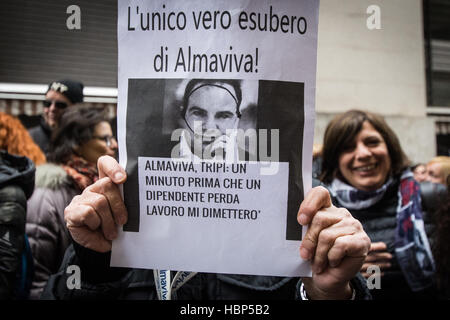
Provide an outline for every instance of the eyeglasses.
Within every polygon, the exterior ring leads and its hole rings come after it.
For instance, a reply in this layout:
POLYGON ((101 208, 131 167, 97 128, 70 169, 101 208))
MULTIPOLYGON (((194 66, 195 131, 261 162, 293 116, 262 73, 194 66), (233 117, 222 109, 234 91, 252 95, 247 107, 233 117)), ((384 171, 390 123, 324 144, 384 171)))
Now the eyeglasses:
POLYGON ((48 108, 49 107, 54 103, 56 108, 60 109, 64 109, 68 107, 68 104, 64 102, 52 100, 45 100, 44 102, 43 100, 44 107, 48 108))
POLYGON ((105 142, 107 147, 111 147, 113 141, 117 142, 116 138, 113 136, 93 136, 93 138, 101 140, 105 142))

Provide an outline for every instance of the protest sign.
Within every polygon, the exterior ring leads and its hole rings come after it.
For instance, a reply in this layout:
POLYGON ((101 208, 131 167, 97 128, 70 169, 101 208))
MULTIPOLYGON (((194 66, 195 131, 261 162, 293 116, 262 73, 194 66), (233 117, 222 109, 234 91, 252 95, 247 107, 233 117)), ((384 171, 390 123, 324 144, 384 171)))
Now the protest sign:
POLYGON ((312 149, 314 124, 315 82, 317 45, 318 1, 219 1, 118 1, 119 84, 118 107, 118 127, 119 159, 129 177, 122 190, 130 218, 113 245, 111 266, 205 272, 287 276, 310 275, 310 265, 299 257, 299 247, 303 231, 295 218, 304 194, 311 186, 312 149))

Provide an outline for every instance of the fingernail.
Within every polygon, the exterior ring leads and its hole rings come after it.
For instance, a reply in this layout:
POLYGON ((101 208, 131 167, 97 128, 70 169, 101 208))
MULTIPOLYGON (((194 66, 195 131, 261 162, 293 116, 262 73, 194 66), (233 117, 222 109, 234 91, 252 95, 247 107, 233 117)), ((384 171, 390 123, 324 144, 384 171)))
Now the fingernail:
POLYGON ((298 217, 300 218, 298 219, 300 224, 303 225, 305 225, 307 223, 307 219, 306 215, 302 214, 298 217))
POLYGON ((302 257, 304 260, 308 260, 311 259, 311 252, 307 249, 303 247, 300 248, 300 253, 302 257))
POLYGON ((116 172, 114 176, 114 177, 116 181, 120 181, 124 178, 124 174, 123 173, 119 171, 120 172, 116 172))

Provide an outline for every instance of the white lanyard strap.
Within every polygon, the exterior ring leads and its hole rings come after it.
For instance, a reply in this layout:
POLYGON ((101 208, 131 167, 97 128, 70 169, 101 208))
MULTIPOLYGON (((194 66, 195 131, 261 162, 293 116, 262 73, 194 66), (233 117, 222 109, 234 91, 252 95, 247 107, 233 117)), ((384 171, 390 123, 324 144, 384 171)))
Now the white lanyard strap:
POLYGON ((153 270, 156 288, 159 300, 171 300, 171 294, 177 290, 198 273, 195 272, 189 272, 181 271, 177 272, 172 282, 171 277, 170 270, 153 270))
POLYGON ((171 300, 171 279, 170 270, 154 270, 154 276, 156 288, 159 300, 171 300))
POLYGON ((198 273, 194 272, 178 271, 180 272, 177 272, 172 282, 171 288, 174 293, 177 290, 187 282, 198 273))

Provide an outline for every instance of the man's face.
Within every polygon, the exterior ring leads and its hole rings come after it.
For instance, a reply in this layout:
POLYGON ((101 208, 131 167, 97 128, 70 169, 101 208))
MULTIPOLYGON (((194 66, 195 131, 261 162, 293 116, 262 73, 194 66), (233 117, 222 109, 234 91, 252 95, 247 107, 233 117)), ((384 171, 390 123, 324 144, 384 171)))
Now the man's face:
POLYGON ((209 145, 220 137, 226 138, 226 131, 232 129, 236 129, 239 122, 236 112, 236 102, 233 96, 228 91, 223 88, 214 86, 203 86, 192 93, 189 99, 186 109, 185 119, 191 130, 195 131, 194 135, 191 133, 194 142, 200 143, 199 138, 201 141, 203 150, 209 145))
POLYGON ((56 127, 58 123, 64 108, 61 108, 62 104, 58 103, 62 103, 69 107, 72 104, 69 99, 59 92, 53 90, 49 90, 46 95, 46 101, 51 102, 51 103, 48 107, 44 107, 44 117, 46 122, 52 129, 56 127), (57 105, 61 106, 58 109, 57 105))

